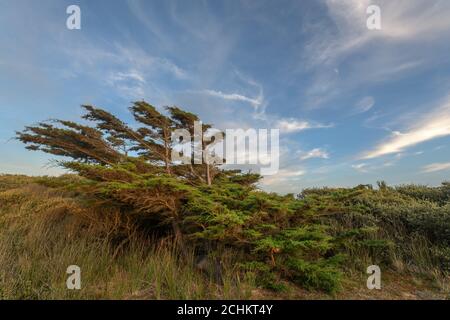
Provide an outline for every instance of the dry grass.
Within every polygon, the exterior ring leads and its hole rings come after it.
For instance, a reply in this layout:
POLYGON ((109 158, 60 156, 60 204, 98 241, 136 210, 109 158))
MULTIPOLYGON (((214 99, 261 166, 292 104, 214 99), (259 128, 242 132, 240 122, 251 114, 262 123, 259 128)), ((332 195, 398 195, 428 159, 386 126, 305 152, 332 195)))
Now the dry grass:
POLYGON ((314 292, 290 285, 287 291, 279 293, 257 288, 252 279, 237 272, 234 267, 232 254, 226 260, 220 286, 215 280, 196 269, 193 254, 183 258, 169 239, 154 241, 142 238, 119 212, 106 208, 100 211, 82 206, 77 199, 36 184, 36 178, 21 176, 0 176, 0 299, 249 299, 438 299, 448 297, 448 281, 436 272, 435 277, 423 277, 419 274, 432 274, 427 244, 420 239, 407 244, 415 255, 413 264, 395 250, 391 258, 396 269, 383 274, 383 289, 372 291, 365 289, 366 275, 362 272, 357 272, 360 266, 373 263, 363 252, 352 252, 353 256, 359 256, 358 268, 348 268, 343 288, 337 295, 330 296, 321 292, 314 292), (69 265, 77 265, 81 267, 82 290, 67 290, 66 285, 66 270, 69 265))
POLYGON ((155 243, 132 234, 118 251, 114 239, 120 239, 124 231, 116 228, 117 222, 114 213, 109 212, 110 220, 103 219, 101 224, 91 222, 87 217, 103 214, 80 206, 75 199, 69 198, 43 187, 32 184, 32 179, 20 182, 22 188, 12 181, 8 189, 7 180, 13 177, 1 177, 3 189, 0 193, 0 299, 7 299, 223 299, 244 299, 250 297, 252 286, 242 281, 232 267, 226 268, 223 278, 223 285, 218 285, 209 277, 195 269, 193 256, 181 258, 178 252, 169 241, 155 243), (82 290, 67 290, 66 285, 66 270, 69 265, 77 265, 81 268, 82 290))

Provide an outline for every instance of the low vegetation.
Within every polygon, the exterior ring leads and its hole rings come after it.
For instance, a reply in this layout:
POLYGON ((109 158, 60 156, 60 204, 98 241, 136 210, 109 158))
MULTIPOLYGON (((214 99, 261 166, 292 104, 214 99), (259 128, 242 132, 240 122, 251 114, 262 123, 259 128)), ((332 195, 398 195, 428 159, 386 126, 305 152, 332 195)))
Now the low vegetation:
MULTIPOLYGON (((59 120, 27 128, 16 136, 32 150, 38 150, 64 157, 59 165, 76 173, 55 178, 31 178, 16 176, 3 176, 0 180, 0 297, 7 298, 123 298, 130 297, 173 298, 255 298, 255 290, 264 290, 264 297, 297 297, 294 292, 301 290, 339 297, 340 292, 347 290, 351 279, 361 279, 369 265, 379 265, 383 272, 420 277, 444 297, 447 293, 450 268, 450 184, 444 183, 441 187, 411 186, 390 187, 381 182, 375 187, 363 185, 352 188, 329 188, 304 190, 297 195, 281 195, 260 191, 257 186, 260 178, 257 174, 221 170, 216 164, 174 164, 168 159, 173 147, 170 137, 175 128, 187 128, 193 132, 193 123, 199 117, 175 107, 167 108, 168 115, 164 115, 145 102, 137 102, 130 109, 140 127, 135 129, 103 110, 85 105, 85 119, 95 122, 95 127, 59 120), (83 273, 83 290, 75 292, 65 289, 65 268, 72 264, 80 265, 83 273)), ((210 125, 203 125, 206 133, 210 125)))

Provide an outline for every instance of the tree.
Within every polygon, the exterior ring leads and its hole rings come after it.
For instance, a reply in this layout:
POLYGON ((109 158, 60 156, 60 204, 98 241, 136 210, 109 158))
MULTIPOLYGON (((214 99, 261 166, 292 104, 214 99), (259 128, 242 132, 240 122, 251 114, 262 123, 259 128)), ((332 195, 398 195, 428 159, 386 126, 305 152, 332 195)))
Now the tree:
POLYGON ((163 115, 153 106, 143 101, 135 103, 130 109, 136 121, 146 126, 138 129, 138 132, 141 134, 142 138, 138 143, 133 150, 135 151, 139 151, 139 154, 144 156, 147 160, 156 161, 163 161, 167 174, 171 175, 171 139, 174 126, 174 121, 169 117, 163 115))
POLYGON ((136 123, 129 125, 105 110, 88 105, 82 106, 85 112, 83 119, 94 123, 93 127, 63 120, 54 120, 27 127, 21 132, 17 132, 17 139, 25 143, 30 150, 38 150, 63 157, 59 164, 84 178, 70 184, 70 188, 83 196, 83 200, 94 206, 112 206, 147 233, 155 236, 171 234, 185 254, 188 245, 199 253, 225 247, 242 254, 241 267, 255 273, 261 284, 272 289, 280 288, 282 284, 281 277, 309 287, 326 289, 333 292, 338 286, 339 273, 336 269, 339 245, 345 241, 352 241, 355 235, 361 237, 361 241, 366 240, 357 230, 343 230, 343 235, 332 235, 322 221, 332 215, 331 208, 339 213, 346 213, 349 194, 375 191, 361 188, 342 193, 334 192, 319 200, 314 192, 305 193, 305 200, 299 200, 291 195, 282 196, 257 190, 256 185, 261 176, 253 173, 243 173, 239 170, 223 170, 216 164, 205 161, 204 156, 210 147, 224 138, 206 139, 202 138, 211 129, 211 125, 202 123, 197 115, 175 107, 168 107, 162 112, 144 101, 134 102, 130 109, 136 123), (191 137, 191 161, 184 164, 174 163, 171 158, 175 146, 172 137, 176 129, 186 129, 191 137))
POLYGON ((121 153, 114 148, 110 141, 106 140, 100 130, 69 121, 57 120, 52 120, 48 123, 42 122, 35 126, 27 126, 23 132, 17 132, 17 138, 28 146, 25 147, 30 150, 37 150, 56 155, 71 158, 76 161, 106 165, 113 165, 123 161, 126 156, 121 153))
MULTIPOLYGON (((17 132, 17 139, 25 143, 30 150, 38 150, 65 158, 58 163, 63 167, 72 171, 94 182, 89 193, 104 198, 111 199, 122 206, 155 221, 155 225, 170 225, 176 238, 183 239, 182 225, 187 214, 183 208, 184 202, 199 196, 198 190, 189 186, 212 185, 214 177, 221 172, 217 166, 198 162, 194 159, 188 164, 176 164, 171 161, 173 143, 171 139, 173 131, 177 129, 187 129, 191 135, 191 144, 203 153, 207 145, 202 142, 199 146, 194 145, 197 138, 209 129, 211 125, 202 124, 198 133, 195 129, 195 123, 201 123, 197 115, 184 111, 177 107, 166 107, 167 115, 165 115, 144 101, 139 101, 130 106, 130 111, 139 126, 135 129, 105 110, 89 105, 82 105, 85 113, 81 118, 95 123, 95 128, 69 121, 53 120, 48 123, 42 122, 35 126, 27 126, 23 132, 17 132)), ((231 172, 226 175, 238 175, 238 172, 231 172)))

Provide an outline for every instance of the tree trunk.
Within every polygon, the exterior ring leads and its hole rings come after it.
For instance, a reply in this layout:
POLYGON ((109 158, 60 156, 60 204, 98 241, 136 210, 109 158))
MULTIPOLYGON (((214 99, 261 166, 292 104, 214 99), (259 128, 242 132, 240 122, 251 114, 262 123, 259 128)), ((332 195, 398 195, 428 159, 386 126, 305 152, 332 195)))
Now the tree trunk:
POLYGON ((211 180, 211 176, 210 167, 208 163, 206 163, 206 178, 208 186, 210 186, 212 182, 211 180))
POLYGON ((165 161, 166 172, 167 174, 171 175, 170 160, 170 151, 168 139, 168 135, 165 129, 164 130, 164 142, 165 156, 164 163, 165 161))
POLYGON ((187 257, 188 252, 183 238, 183 234, 180 228, 178 221, 174 220, 172 220, 172 228, 174 233, 175 239, 175 244, 181 249, 181 253, 182 253, 184 257, 187 257))

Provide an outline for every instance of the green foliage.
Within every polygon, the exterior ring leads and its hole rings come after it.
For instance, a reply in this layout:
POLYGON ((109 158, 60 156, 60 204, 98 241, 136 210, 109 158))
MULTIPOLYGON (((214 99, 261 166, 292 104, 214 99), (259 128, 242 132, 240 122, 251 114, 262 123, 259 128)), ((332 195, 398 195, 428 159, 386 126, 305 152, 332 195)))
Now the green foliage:
POLYGON ((301 259, 289 259, 286 264, 289 268, 289 278, 293 280, 296 283, 310 289, 321 289, 327 292, 332 293, 336 292, 339 288, 340 282, 342 275, 337 269, 334 261, 323 259, 312 262, 305 261, 301 259))
POLYGON ((426 186, 420 185, 403 185, 395 188, 399 193, 403 194, 415 199, 428 201, 438 203, 442 205, 450 201, 450 182, 443 182, 441 186, 435 188, 431 188, 426 186))
MULTIPOLYGON (((130 109, 140 128, 134 129, 104 110, 84 105, 87 114, 83 118, 97 123, 95 128, 59 120, 54 124, 41 123, 18 133, 18 139, 27 144, 29 149, 42 151, 71 158, 59 163, 65 168, 77 173, 77 178, 66 178, 56 182, 47 178, 41 182, 56 188, 64 187, 75 193, 92 206, 101 208, 110 207, 120 212, 122 221, 130 221, 145 234, 159 237, 172 234, 184 253, 189 250, 214 254, 221 248, 231 249, 241 260, 242 271, 254 272, 260 286, 277 290, 285 289, 284 281, 288 280, 303 287, 334 292, 338 290, 344 269, 343 262, 364 257, 365 262, 392 265, 394 255, 414 262, 415 251, 404 245, 419 235, 431 247, 429 260, 442 271, 448 270, 450 235, 450 188, 448 182, 437 188, 418 186, 389 187, 383 182, 379 182, 377 190, 368 184, 347 189, 341 188, 307 189, 297 196, 268 193, 259 190, 255 187, 261 177, 256 174, 220 170, 217 166, 193 164, 179 165, 169 162, 172 149, 170 138, 174 129, 185 128, 193 133, 193 122, 199 120, 198 116, 175 107, 166 108, 167 116, 145 102, 136 102, 130 109)), ((202 132, 208 131, 209 125, 203 125, 202 132)))
POLYGON ((272 267, 267 264, 262 262, 252 261, 253 262, 240 263, 240 269, 248 273, 253 274, 257 284, 261 287, 279 292, 288 290, 286 284, 282 282, 279 278, 278 274, 276 272, 272 267))

